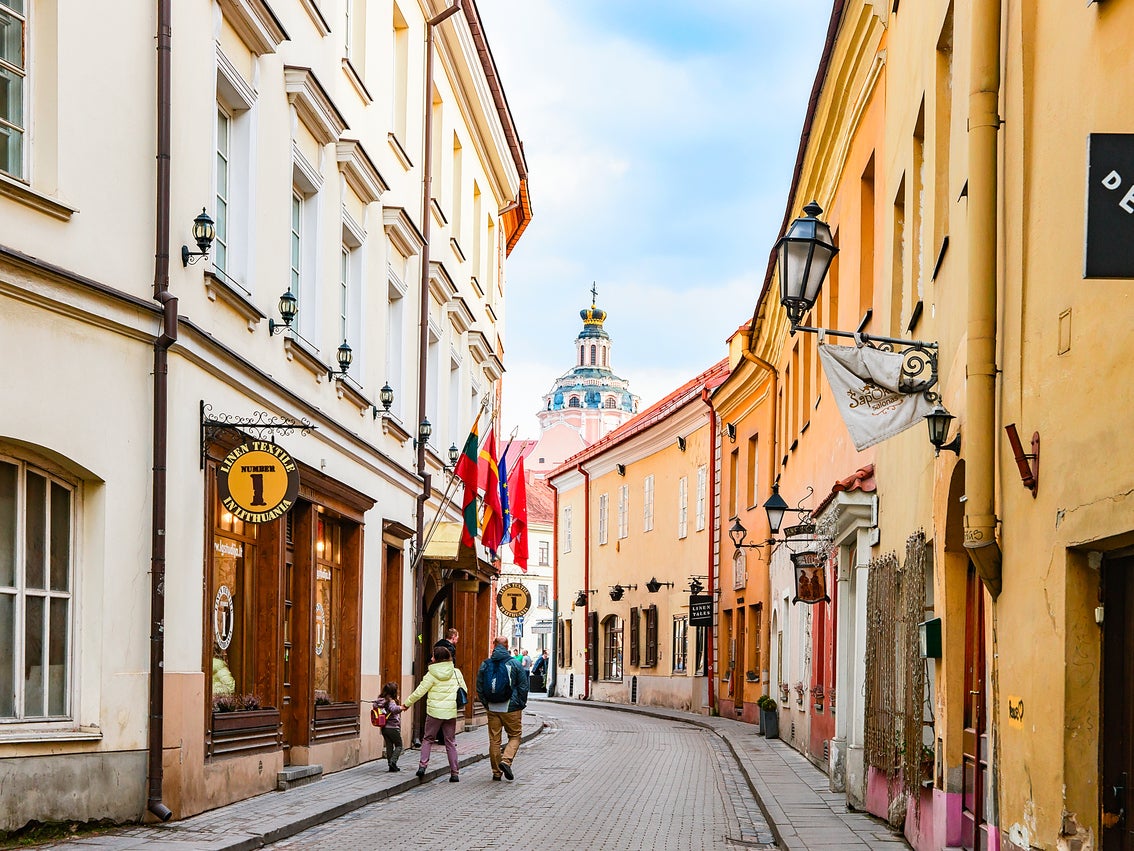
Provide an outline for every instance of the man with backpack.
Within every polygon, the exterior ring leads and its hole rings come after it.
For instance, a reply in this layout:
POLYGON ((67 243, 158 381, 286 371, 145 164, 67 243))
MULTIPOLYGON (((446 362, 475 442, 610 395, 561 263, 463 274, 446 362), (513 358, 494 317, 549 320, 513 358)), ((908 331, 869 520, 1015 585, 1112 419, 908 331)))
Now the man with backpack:
POLYGON ((528 676, 519 664, 514 661, 508 649, 509 639, 503 635, 494 639, 492 655, 479 666, 476 682, 477 694, 487 711, 487 721, 490 743, 490 761, 493 780, 500 781, 502 776, 510 781, 514 779, 512 764, 520 746, 522 731, 522 713, 528 699, 528 676), (501 746, 502 730, 507 732, 508 740, 502 751, 501 746))

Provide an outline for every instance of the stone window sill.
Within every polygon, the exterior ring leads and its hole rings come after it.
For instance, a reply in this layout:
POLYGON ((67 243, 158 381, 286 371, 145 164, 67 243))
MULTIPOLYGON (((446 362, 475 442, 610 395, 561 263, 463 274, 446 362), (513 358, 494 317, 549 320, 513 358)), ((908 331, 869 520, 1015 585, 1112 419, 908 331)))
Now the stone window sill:
POLYGON ((33 209, 51 216, 62 221, 69 221, 71 217, 77 210, 33 189, 27 184, 4 175, 0 174, 0 196, 6 197, 33 209))
POLYGON ((73 741, 75 742, 100 741, 102 737, 101 729, 94 727, 33 728, 22 726, 14 729, 0 729, 0 745, 46 742, 52 743, 73 741))

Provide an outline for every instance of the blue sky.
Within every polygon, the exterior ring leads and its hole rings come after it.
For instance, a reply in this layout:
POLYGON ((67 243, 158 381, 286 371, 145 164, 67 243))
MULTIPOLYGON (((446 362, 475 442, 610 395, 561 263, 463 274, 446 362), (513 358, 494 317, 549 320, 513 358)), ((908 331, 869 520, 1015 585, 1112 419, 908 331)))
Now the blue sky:
POLYGON ((778 236, 804 114, 829 17, 832 0, 557 0, 478 0, 478 6, 527 157, 534 216, 507 263, 506 338, 503 429, 519 425, 520 437, 537 437, 536 411, 555 378, 572 365, 573 341, 581 326, 578 311, 589 304, 591 281, 598 282, 598 305, 609 312, 613 368, 648 405, 726 355, 726 336, 751 316, 771 247, 778 236))

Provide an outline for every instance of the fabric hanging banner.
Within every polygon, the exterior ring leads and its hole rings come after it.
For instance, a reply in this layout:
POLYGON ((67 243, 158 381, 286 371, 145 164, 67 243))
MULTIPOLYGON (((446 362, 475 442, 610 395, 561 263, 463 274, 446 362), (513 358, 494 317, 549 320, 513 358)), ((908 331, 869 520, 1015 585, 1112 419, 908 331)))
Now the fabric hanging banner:
POLYGON ((922 422, 933 406, 923 393, 902 394, 899 387, 905 357, 902 353, 884 351, 870 346, 842 346, 820 343, 819 355, 838 407, 857 450, 864 450, 922 422))

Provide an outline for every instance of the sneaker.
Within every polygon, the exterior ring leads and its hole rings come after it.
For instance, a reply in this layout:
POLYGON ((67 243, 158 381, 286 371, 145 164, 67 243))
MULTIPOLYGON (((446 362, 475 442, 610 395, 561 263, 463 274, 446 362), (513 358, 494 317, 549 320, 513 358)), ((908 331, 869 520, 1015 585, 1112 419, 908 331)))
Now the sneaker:
POLYGON ((426 771, 426 766, 420 766, 416 772, 416 776, 420 778, 425 776, 426 771))
POLYGON ((514 775, 510 765, 505 763, 501 763, 500 767, 503 775, 505 777, 510 781, 514 780, 514 775))
POLYGON ((499 775, 494 775, 496 774, 492 775, 492 780, 495 781, 501 781, 503 776, 499 775))
POLYGON ((456 774, 451 774, 449 780, 450 783, 454 783, 459 782, 459 776, 456 774))

